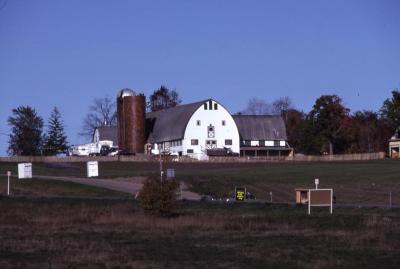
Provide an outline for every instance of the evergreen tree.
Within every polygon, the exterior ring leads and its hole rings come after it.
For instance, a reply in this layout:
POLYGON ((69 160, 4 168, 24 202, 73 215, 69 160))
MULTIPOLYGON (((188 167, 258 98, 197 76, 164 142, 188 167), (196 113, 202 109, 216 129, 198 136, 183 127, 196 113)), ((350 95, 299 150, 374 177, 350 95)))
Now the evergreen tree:
POLYGON ((44 155, 55 155, 59 153, 64 153, 68 149, 68 145, 67 138, 65 134, 63 123, 61 119, 61 115, 57 108, 55 107, 52 112, 50 118, 48 122, 48 130, 47 134, 45 138, 44 148, 44 155))
POLYGON ((13 155, 21 155, 25 156, 34 155, 41 155, 42 136, 43 124, 43 120, 37 113, 34 109, 28 106, 21 106, 17 108, 12 110, 12 115, 8 119, 8 123, 11 128, 11 132, 9 141, 8 154, 13 155))

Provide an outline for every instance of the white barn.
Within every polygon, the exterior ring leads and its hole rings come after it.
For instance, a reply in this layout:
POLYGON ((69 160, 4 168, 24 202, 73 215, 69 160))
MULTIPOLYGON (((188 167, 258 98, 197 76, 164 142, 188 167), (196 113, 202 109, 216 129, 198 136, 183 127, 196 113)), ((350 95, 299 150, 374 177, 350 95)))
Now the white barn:
POLYGON ((239 154, 240 150, 240 144, 239 131, 233 118, 226 108, 214 100, 210 99, 203 101, 179 106, 155 112, 147 113, 146 117, 148 134, 148 142, 152 145, 153 153, 157 154, 160 149, 168 151, 172 154, 181 155, 186 155, 198 159, 203 159, 207 158, 207 149, 228 148, 233 152, 239 154))

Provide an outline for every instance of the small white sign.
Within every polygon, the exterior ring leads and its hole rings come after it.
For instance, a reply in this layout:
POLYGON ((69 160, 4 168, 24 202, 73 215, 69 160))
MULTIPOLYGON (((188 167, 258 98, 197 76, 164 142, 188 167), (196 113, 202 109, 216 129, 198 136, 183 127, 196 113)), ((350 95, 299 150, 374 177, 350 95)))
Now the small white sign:
POLYGON ((319 180, 317 177, 315 180, 316 189, 318 189, 319 181, 319 180))
POLYGON ((98 177, 98 162, 96 161, 89 161, 91 162, 87 162, 87 177, 98 177))
POLYGON ((7 176, 10 177, 11 175, 11 171, 7 171, 7 176))
POLYGON ((32 178, 32 163, 19 163, 18 166, 18 177, 19 179, 28 178, 32 178))

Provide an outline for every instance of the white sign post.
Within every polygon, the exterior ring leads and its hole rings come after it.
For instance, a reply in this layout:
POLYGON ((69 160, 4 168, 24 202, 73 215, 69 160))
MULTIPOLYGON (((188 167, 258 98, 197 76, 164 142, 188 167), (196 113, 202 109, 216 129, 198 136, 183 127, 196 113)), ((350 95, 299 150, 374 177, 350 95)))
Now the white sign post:
POLYGON ((98 177, 98 162, 96 161, 89 161, 91 162, 87 162, 87 177, 98 177))
POLYGON ((10 191, 10 181, 11 171, 7 171, 8 182, 7 187, 7 194, 9 197, 10 191))
POLYGON ((21 179, 28 178, 32 178, 32 163, 19 163, 18 166, 18 178, 21 179))
POLYGON ((316 188, 314 189, 318 189, 319 181, 318 177, 317 179, 316 177, 315 182, 316 188))

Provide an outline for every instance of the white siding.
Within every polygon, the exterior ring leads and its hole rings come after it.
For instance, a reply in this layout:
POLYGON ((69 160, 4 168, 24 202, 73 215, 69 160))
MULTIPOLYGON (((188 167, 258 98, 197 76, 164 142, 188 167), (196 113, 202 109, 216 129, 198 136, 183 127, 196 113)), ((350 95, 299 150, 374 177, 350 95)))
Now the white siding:
POLYGON ((265 141, 265 146, 272 146, 270 147, 274 146, 274 141, 265 141))
POLYGON ((186 128, 183 142, 182 143, 183 154, 187 154, 187 149, 193 149, 193 156, 206 155, 206 140, 216 140, 216 147, 221 148, 226 147, 231 148, 233 152, 240 153, 239 140, 239 133, 236 125, 230 113, 222 106, 218 102, 218 109, 214 110, 215 101, 212 101, 212 109, 205 110, 203 105, 198 108, 189 121, 186 128), (208 126, 214 126, 215 132, 215 138, 208 138, 208 126), (232 139, 232 146, 226 146, 225 144, 226 139, 232 139), (198 139, 198 145, 191 145, 191 139, 198 139), (197 125, 197 121, 201 122, 200 126, 197 125), (225 125, 222 124, 224 120, 225 125))
POLYGON ((257 140, 253 141, 251 141, 251 146, 259 146, 259 141, 257 140))

